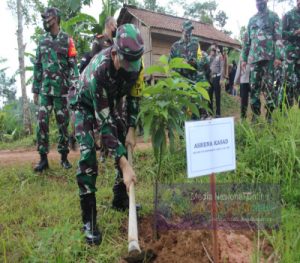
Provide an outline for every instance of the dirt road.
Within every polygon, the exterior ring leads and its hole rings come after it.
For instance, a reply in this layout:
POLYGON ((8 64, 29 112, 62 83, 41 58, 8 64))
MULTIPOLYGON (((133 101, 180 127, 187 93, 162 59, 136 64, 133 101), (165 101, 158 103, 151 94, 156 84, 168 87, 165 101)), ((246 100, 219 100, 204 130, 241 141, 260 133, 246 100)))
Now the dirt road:
MULTIPOLYGON (((39 155, 37 151, 36 152, 36 148, 33 147, 31 148, 11 150, 0 150, 0 167, 9 166, 18 166, 24 164, 32 164, 33 167, 39 160, 39 155)), ((145 143, 142 138, 139 137, 137 141, 137 145, 135 149, 136 150, 142 150, 147 149, 151 147, 151 143, 145 143)), ((55 147, 54 148, 53 147, 48 155, 49 160, 52 161, 59 161, 60 159, 60 155, 57 151, 55 147)), ((78 148, 76 151, 70 151, 69 158, 72 162, 79 159, 79 155, 80 155, 78 148)))

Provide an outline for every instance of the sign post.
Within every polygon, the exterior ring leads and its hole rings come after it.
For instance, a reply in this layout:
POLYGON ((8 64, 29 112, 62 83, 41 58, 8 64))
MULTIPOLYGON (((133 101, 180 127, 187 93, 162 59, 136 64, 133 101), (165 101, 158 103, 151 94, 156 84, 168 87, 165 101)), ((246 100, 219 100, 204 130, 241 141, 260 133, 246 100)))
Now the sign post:
POLYGON ((185 122, 186 145, 188 178, 192 178, 211 174, 210 175, 210 184, 212 200, 211 209, 212 225, 213 255, 215 263, 219 263, 217 233, 217 211, 216 188, 216 180, 215 173, 217 173, 234 170, 236 169, 235 141, 234 130, 234 119, 232 118, 222 118, 204 121, 185 122))
POLYGON ((212 233, 213 247, 213 251, 214 263, 219 263, 218 248, 217 226, 217 211, 216 192, 216 180, 215 175, 213 172, 210 176, 210 184, 212 199, 211 216, 212 214, 212 233))

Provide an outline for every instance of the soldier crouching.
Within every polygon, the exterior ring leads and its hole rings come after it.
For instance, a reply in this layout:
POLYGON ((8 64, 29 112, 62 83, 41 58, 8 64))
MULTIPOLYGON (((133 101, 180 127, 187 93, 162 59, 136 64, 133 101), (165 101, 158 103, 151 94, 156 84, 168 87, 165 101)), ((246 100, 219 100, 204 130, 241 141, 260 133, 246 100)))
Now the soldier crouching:
POLYGON ((93 130, 95 120, 98 124, 100 134, 101 133, 104 145, 115 158, 115 163, 117 170, 117 177, 113 190, 114 194, 113 207, 124 211, 129 206, 127 191, 131 183, 136 181, 136 177, 134 172, 127 160, 127 155, 126 146, 135 147, 135 129, 138 110, 138 98, 131 95, 131 89, 137 81, 140 72, 142 68, 141 59, 144 50, 143 41, 139 31, 133 24, 126 24, 119 27, 117 31, 115 44, 111 47, 104 50, 94 57, 80 77, 79 88, 76 95, 71 103, 72 107, 76 109, 76 137, 80 145, 80 158, 77 173, 77 182, 79 187, 83 226, 87 244, 101 244, 102 236, 96 224, 97 217, 95 192, 97 190, 95 186, 98 172, 93 130), (126 96, 127 104, 127 118, 128 128, 119 113, 118 109, 124 96, 126 96))

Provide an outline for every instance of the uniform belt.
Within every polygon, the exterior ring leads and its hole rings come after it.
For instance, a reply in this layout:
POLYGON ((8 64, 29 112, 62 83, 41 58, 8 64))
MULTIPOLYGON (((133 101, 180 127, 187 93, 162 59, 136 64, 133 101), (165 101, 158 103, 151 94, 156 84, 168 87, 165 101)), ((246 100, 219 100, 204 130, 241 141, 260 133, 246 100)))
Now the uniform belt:
POLYGON ((212 77, 215 78, 221 76, 221 73, 217 73, 219 74, 212 74, 212 77))

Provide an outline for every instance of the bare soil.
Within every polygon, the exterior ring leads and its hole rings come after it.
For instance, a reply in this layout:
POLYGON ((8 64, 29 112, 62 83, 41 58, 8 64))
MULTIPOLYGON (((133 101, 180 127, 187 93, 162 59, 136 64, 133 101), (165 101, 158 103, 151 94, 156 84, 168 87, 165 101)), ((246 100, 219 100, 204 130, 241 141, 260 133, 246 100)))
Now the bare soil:
MULTIPOLYGON (((153 217, 152 216, 139 219, 139 240, 142 251, 148 251, 152 250, 156 255, 156 258, 149 262, 162 263, 208 263, 213 262, 212 232, 209 230, 170 230, 159 233, 158 241, 153 239, 153 217)), ((256 232, 249 230, 229 230, 218 230, 218 250, 219 262, 238 263, 251 263, 254 251, 254 247, 257 247, 257 239, 256 232)), ((263 252, 264 258, 268 259, 272 252, 271 246, 265 242, 260 240, 260 246, 263 252)), ((124 235, 127 233, 127 222, 125 222, 123 227, 124 235)), ((262 262, 272 262, 271 260, 261 261, 262 262)), ((122 259, 120 263, 127 262, 122 259)))

